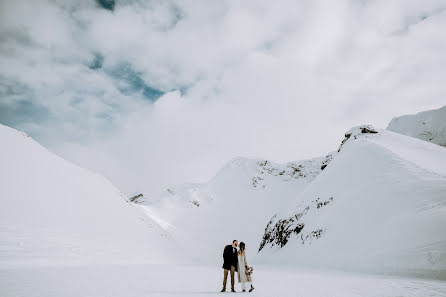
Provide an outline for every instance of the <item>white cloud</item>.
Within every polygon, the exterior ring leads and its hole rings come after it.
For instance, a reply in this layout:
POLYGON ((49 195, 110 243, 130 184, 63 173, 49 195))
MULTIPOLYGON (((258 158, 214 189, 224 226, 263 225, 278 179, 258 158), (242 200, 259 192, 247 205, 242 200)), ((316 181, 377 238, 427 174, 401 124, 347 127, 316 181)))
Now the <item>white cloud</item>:
POLYGON ((442 79, 446 76, 446 35, 446 1, 306 1, 197 1, 118 1, 113 12, 101 8, 90 1, 32 1, 3 1, 1 5, 0 32, 0 74, 5 80, 0 86, 1 97, 0 108, 10 111, 7 122, 26 130, 63 156, 106 175, 125 192, 142 191, 153 194, 172 183, 206 180, 225 162, 235 156, 261 157, 282 161, 318 156, 336 148, 344 131, 354 125, 368 123, 383 127, 394 116, 444 105, 446 92, 442 79), (48 110, 47 121, 37 121, 37 117, 24 121, 11 106, 25 100, 48 110), (140 88, 153 88, 167 93, 154 103, 146 99, 140 88), (131 75, 115 76, 124 66, 131 70, 131 75), (89 69, 96 58, 101 57, 100 66, 89 69), (136 89, 123 93, 123 86, 136 89))

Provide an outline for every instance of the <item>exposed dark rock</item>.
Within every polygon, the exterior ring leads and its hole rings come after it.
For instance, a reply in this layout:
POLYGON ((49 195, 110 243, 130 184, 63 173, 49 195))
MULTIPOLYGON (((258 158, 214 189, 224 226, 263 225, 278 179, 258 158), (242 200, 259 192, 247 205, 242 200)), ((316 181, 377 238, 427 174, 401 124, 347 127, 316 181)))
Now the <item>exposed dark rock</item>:
POLYGON ((339 153, 342 147, 345 143, 351 136, 351 135, 350 133, 346 133, 345 136, 345 137, 342 141, 340 147, 339 146, 338 151, 339 153))
POLYGON ((262 177, 253 177, 252 179, 252 183, 254 187, 257 187, 258 186, 260 182, 264 180, 262 177))
POLYGON ((265 245, 270 244, 272 246, 277 245, 281 247, 286 245, 290 237, 293 233, 297 235, 301 232, 305 225, 302 223, 298 222, 300 218, 308 212, 309 208, 308 205, 302 212, 295 215, 291 217, 284 219, 279 219, 273 226, 273 222, 276 216, 273 217, 265 228, 265 232, 263 237, 258 251, 261 251, 265 245))
POLYGON ((260 187, 265 188, 266 175, 269 175, 280 178, 284 181, 288 181, 294 179, 307 178, 310 180, 315 178, 320 172, 320 167, 322 162, 322 158, 318 160, 315 159, 299 161, 299 163, 295 162, 291 162, 283 165, 273 163, 267 160, 257 162, 256 172, 259 174, 251 179, 254 187, 260 187))
POLYGON ((310 232, 305 235, 301 233, 305 226, 303 220, 306 215, 311 211, 317 210, 331 203, 334 199, 331 197, 326 200, 322 200, 318 198, 314 200, 300 212, 290 217, 276 220, 277 215, 273 216, 266 226, 263 237, 258 250, 259 252, 267 245, 275 246, 276 245, 282 247, 287 244, 291 236, 297 236, 300 234, 300 239, 302 244, 309 243, 315 239, 319 239, 324 234, 325 230, 321 229, 315 230, 310 232))
POLYGON ((302 242, 302 244, 309 243, 314 239, 318 239, 321 238, 321 237, 325 231, 326 230, 320 229, 318 229, 311 232, 305 236, 301 235, 300 237, 302 242))
POLYGON ((365 134, 366 133, 375 134, 379 132, 375 130, 370 127, 361 127, 361 133, 365 134))
POLYGON ((356 134, 352 137, 356 140, 359 134, 358 132, 360 132, 360 134, 377 134, 378 132, 373 127, 366 125, 368 126, 361 126, 359 127, 359 131, 357 130, 351 130, 345 134, 345 138, 343 139, 339 148, 338 151, 339 153, 343 146, 352 135, 352 132, 350 131, 354 131, 356 134))
POLYGON ((321 170, 324 170, 332 160, 333 158, 333 154, 328 154, 325 158, 325 159, 322 163, 321 170))
POLYGON ((317 198, 315 202, 316 202, 316 206, 318 209, 328 204, 332 201, 333 201, 333 197, 330 197, 329 200, 325 201, 321 201, 320 198, 317 198))
POLYGON ((144 197, 142 193, 138 194, 130 198, 129 201, 136 204, 141 203, 144 197))

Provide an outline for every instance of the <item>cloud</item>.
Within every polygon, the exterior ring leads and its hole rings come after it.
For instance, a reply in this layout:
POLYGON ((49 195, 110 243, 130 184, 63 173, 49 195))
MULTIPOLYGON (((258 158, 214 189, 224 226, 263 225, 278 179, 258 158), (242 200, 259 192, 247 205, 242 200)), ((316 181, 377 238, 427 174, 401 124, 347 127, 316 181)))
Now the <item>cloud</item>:
POLYGON ((368 123, 385 127, 392 117, 444 105, 446 92, 442 79, 446 74, 446 36, 446 3, 442 1, 356 1, 256 1, 133 1, 2 1, 0 9, 0 122, 25 130, 62 156, 105 175, 127 193, 140 191, 154 195, 172 183, 207 180, 228 160, 236 156, 267 158, 277 161, 287 161, 321 155, 336 148, 344 132, 353 125, 368 123))

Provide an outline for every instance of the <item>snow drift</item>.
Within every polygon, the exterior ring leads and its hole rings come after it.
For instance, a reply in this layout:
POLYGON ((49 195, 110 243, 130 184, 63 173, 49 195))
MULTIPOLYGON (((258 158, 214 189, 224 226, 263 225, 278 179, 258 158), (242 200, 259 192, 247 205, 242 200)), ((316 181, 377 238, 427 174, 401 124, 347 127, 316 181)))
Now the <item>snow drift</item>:
POLYGON ((26 265, 33 266, 44 265, 79 265, 89 263, 151 263, 166 262, 173 255, 167 255, 168 240, 162 230, 151 220, 136 209, 134 205, 128 202, 112 184, 102 177, 80 168, 64 160, 49 152, 25 134, 5 126, 0 125, 0 250, 0 265, 4 267, 26 265))
POLYGON ((446 106, 439 109, 421 112, 414 115, 406 115, 392 119, 387 128, 387 130, 414 137, 446 147, 446 106))
POLYGON ((349 270, 422 276, 446 279, 446 233, 443 228, 446 224, 446 149, 430 143, 384 130, 378 130, 368 126, 354 128, 348 132, 338 152, 322 173, 291 202, 273 216, 267 225, 259 249, 258 261, 265 263, 278 263, 349 270))

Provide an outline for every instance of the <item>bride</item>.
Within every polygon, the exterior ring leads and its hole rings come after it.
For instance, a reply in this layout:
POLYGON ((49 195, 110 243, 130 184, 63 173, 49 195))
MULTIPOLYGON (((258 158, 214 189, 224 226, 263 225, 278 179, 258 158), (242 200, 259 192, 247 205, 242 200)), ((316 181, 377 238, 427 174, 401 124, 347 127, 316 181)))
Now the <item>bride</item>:
POLYGON ((245 246, 245 242, 240 242, 239 246, 238 257, 238 282, 241 283, 242 288, 242 292, 246 292, 246 284, 250 285, 250 289, 249 292, 253 292, 254 288, 252 284, 252 279, 250 273, 252 270, 248 265, 246 258, 245 246))

